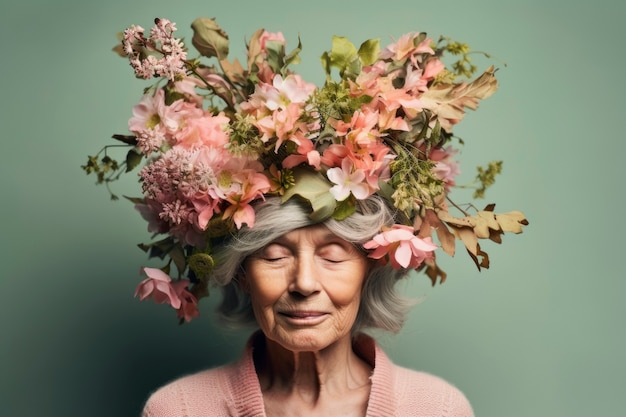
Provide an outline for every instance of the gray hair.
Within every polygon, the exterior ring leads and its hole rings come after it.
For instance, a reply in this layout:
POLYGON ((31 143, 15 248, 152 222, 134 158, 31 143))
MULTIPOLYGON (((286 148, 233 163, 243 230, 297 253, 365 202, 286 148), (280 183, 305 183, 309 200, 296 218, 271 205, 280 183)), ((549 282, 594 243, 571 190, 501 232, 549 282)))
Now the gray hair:
MULTIPOLYGON (((244 261, 248 256, 264 247, 279 237, 293 230, 315 224, 308 216, 310 210, 301 201, 293 198, 282 204, 278 197, 270 197, 255 206, 256 219, 253 228, 244 227, 214 252, 217 264, 211 276, 212 282, 222 288, 223 298, 217 310, 218 316, 223 323, 232 327, 243 327, 256 324, 249 297, 239 284, 238 277, 242 271, 244 261)), ((395 289, 396 282, 408 273, 404 270, 394 270, 390 265, 372 264, 364 281, 359 309, 352 330, 353 334, 366 329, 379 329, 395 333, 399 331, 405 322, 409 308, 414 304, 413 300, 401 296, 395 289)), ((323 223, 331 232, 362 250, 362 245, 379 232, 382 225, 390 225, 394 223, 394 214, 384 201, 376 195, 357 203, 357 212, 343 220, 327 219, 323 223)))

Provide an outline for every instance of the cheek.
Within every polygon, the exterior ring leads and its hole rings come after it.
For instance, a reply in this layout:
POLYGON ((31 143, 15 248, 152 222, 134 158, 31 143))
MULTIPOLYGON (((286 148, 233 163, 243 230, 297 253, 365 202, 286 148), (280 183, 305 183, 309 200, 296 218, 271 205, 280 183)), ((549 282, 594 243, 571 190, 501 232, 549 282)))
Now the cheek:
POLYGON ((353 303, 358 303, 361 295, 361 288, 350 285, 335 285, 334 288, 328 290, 327 292, 335 305, 340 306, 347 306, 353 303))
POLYGON ((342 273, 336 274, 326 282, 325 288, 328 295, 336 306, 350 306, 354 304, 358 305, 360 301, 364 280, 365 272, 366 272, 364 268, 357 266, 353 270, 342 273))
POLYGON ((249 294, 251 301, 252 309, 257 322, 261 329, 266 331, 274 326, 275 319, 273 307, 280 296, 280 292, 277 287, 265 284, 260 286, 255 283, 249 286, 249 294))
POLYGON ((335 282, 334 284, 327 288, 327 293, 332 303, 337 309, 342 311, 347 316, 351 316, 356 315, 361 301, 361 290, 362 288, 361 283, 347 282, 335 282))
POLYGON ((258 307, 264 308, 272 305, 283 295, 286 290, 286 285, 282 279, 265 275, 257 276, 259 275, 254 275, 249 278, 248 287, 250 296, 253 303, 258 307))

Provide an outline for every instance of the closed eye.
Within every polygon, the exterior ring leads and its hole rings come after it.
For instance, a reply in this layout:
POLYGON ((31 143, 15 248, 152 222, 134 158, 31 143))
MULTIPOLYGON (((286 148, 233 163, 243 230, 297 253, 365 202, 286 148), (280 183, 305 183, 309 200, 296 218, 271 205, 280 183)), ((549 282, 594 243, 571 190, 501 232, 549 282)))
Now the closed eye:
POLYGON ((291 254, 290 250, 284 246, 279 244, 274 243, 269 245, 262 249, 258 255, 258 258, 268 262, 278 262, 285 259, 290 258, 291 254))
POLYGON ((352 257, 353 248, 351 245, 346 247, 346 246, 341 244, 335 243, 331 243, 326 245, 318 252, 318 256, 325 261, 333 264, 344 262, 350 260, 352 257))

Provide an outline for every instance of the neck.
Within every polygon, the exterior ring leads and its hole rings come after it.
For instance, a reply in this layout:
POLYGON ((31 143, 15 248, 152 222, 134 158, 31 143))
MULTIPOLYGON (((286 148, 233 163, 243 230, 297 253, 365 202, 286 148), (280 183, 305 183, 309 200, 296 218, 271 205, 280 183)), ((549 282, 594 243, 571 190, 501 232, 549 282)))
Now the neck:
POLYGON ((259 350, 255 358, 262 391, 267 392, 279 392, 285 395, 296 395, 310 403, 315 403, 323 397, 336 396, 340 398, 343 395, 369 386, 370 381, 371 367, 353 352, 351 338, 347 335, 331 345, 318 351, 291 351, 272 341, 266 339, 265 348, 259 350))

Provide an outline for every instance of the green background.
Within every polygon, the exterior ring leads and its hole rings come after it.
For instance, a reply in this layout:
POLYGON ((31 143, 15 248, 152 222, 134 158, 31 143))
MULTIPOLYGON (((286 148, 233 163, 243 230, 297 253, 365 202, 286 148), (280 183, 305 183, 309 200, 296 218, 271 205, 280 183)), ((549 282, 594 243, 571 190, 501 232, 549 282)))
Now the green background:
MULTIPOLYGON (((499 211, 522 209, 532 223, 522 235, 505 235, 503 245, 484 244, 492 259, 491 269, 478 273, 465 253, 440 261, 449 274, 446 284, 431 289, 423 275, 404 283, 408 294, 425 297, 399 335, 379 337, 380 342, 396 363, 441 375, 465 391, 479 417, 558 416, 621 416, 626 385, 623 244, 626 229, 622 214, 624 199, 624 69, 622 26, 626 13, 625 3, 612 1, 501 0, 401 1, 216 1, 175 0, 41 1, 26 0, 0 6, 0 60, 2 148, 0 152, 1 275, 0 284, 0 407, 4 416, 137 416, 148 392, 176 376, 236 358, 247 334, 215 331, 209 305, 204 305, 201 318, 179 327, 171 310, 132 298, 145 257, 135 245, 148 239, 145 224, 126 201, 110 202, 105 187, 99 187, 79 169, 88 155, 97 152, 113 133, 125 133, 131 108, 139 99, 143 84, 133 78, 129 64, 112 53, 116 33, 135 23, 149 28, 156 16, 176 21, 182 35, 190 36, 189 23, 198 16, 215 17, 230 36, 233 55, 243 54, 244 40, 260 27, 284 33, 293 48, 300 34, 304 48, 299 72, 318 85, 323 79, 318 56, 329 48, 332 34, 347 36, 356 44, 378 36, 384 43, 409 31, 427 31, 435 38, 443 34, 495 55, 501 89, 455 129, 466 142, 462 157, 463 178, 471 179, 476 165, 503 158, 504 170, 484 202, 497 201, 499 211)), ((138 195, 136 179, 132 175, 114 186, 118 194, 138 195)))

